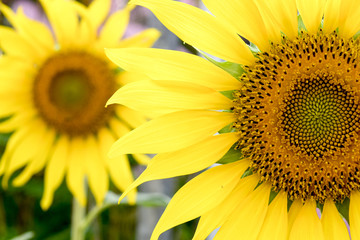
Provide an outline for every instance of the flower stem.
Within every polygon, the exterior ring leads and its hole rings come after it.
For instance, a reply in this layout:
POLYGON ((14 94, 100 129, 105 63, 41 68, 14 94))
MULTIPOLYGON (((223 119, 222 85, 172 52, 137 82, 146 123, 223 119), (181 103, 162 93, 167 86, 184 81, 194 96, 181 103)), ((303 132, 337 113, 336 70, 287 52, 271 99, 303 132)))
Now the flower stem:
POLYGON ((85 208, 82 206, 80 204, 74 197, 73 199, 72 213, 71 226, 71 240, 84 240, 85 238, 85 236, 83 228, 81 226, 83 220, 84 220, 86 212, 85 208))

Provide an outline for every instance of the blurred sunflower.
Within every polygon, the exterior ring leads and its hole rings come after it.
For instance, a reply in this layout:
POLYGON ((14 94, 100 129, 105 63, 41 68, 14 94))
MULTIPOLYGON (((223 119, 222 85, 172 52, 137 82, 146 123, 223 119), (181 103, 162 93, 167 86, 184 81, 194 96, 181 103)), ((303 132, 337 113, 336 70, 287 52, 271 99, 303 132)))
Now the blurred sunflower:
MULTIPOLYGON (((117 138, 146 121, 144 116, 123 106, 104 107, 107 100, 119 86, 135 80, 139 75, 131 74, 118 70, 117 66, 108 61, 103 52, 104 47, 150 47, 159 38, 159 32, 154 29, 149 29, 127 39, 120 40, 128 24, 131 8, 127 7, 108 16, 111 0, 95 0, 87 7, 74 1, 54 0, 45 0, 41 3, 48 17, 52 31, 43 24, 26 17, 21 8, 15 13, 3 4, 0 9, 14 28, 0 26, 0 46, 4 53, 0 59, 0 116, 4 119, 0 124, 0 132, 13 132, 8 142, 0 164, 0 173, 3 177, 2 183, 5 188, 10 177, 16 170, 25 167, 13 181, 13 185, 20 186, 24 184, 36 173, 45 168, 43 197, 40 203, 43 209, 48 209, 53 200, 54 191, 58 188, 65 176, 69 190, 82 205, 86 205, 85 177, 98 205, 102 202, 109 187, 108 174, 116 187, 122 190, 133 181, 127 155, 120 155, 114 159, 109 159, 106 155, 111 145, 117 138)), ((141 163, 147 163, 147 156, 135 153, 134 158, 141 163)), ((130 198, 134 201, 134 193, 130 198)))
POLYGON ((183 40, 201 51, 230 62, 217 62, 180 52, 157 49, 113 49, 106 52, 110 59, 126 70, 143 72, 152 79, 128 84, 114 94, 107 104, 119 103, 140 111, 152 111, 157 117, 132 131, 116 142, 110 150, 110 156, 129 153, 159 153, 151 161, 144 173, 132 184, 129 190, 146 181, 189 174, 205 169, 217 162, 224 164, 206 170, 185 185, 176 193, 156 226, 151 239, 158 239, 161 233, 181 223, 200 217, 199 223, 193 239, 205 239, 215 228, 220 228, 214 239, 218 240, 241 239, 292 239, 350 239, 343 216, 349 220, 352 239, 360 239, 360 145, 360 70, 358 66, 360 55, 360 42, 356 39, 360 26, 360 7, 357 1, 263 0, 202 0, 212 14, 176 1, 166 0, 134 0, 131 2, 148 8, 173 32, 183 40), (317 207, 321 210, 321 220, 317 214, 317 207), (250 41, 248 46, 239 35, 250 41))

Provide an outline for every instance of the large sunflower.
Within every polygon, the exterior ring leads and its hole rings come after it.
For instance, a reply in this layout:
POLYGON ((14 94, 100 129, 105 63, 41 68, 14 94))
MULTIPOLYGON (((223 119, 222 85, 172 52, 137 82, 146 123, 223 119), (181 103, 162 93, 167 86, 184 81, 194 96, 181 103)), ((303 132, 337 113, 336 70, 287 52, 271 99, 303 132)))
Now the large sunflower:
POLYGON ((152 239, 157 239, 161 233, 172 227, 200 216, 199 223, 193 239, 204 239, 216 228, 220 228, 214 239, 218 240, 241 239, 327 239, 349 239, 349 234, 343 217, 349 220, 352 240, 360 239, 360 114, 360 43, 356 38, 360 25, 360 6, 356 0, 343 1, 279 0, 202 0, 212 14, 176 1, 166 0, 133 0, 132 3, 147 7, 173 32, 183 40, 203 52, 230 61, 220 63, 184 53, 157 49, 116 49, 107 51, 107 56, 120 66, 130 71, 140 71, 153 79, 126 85, 113 95, 108 104, 119 103, 140 111, 153 112, 157 117, 134 130, 116 142, 110 150, 112 156, 129 153, 158 153, 151 161, 144 173, 133 183, 129 190, 146 181, 193 173, 205 169, 219 161, 224 164, 206 170, 185 185, 175 194, 153 232, 152 239), (318 216, 317 208, 321 210, 321 220, 318 216), (251 42, 246 44, 244 38, 251 42))
MULTIPOLYGON (((116 106, 105 108, 106 101, 121 85, 136 80, 136 75, 117 70, 117 66, 108 61, 103 52, 105 47, 150 47, 159 36, 159 32, 151 28, 132 37, 119 41, 127 26, 131 9, 129 7, 108 16, 111 0, 94 0, 88 8, 74 1, 56 0, 45 0, 41 2, 50 22, 53 32, 42 23, 26 18, 21 8, 15 13, 5 5, 1 5, 1 10, 15 29, 3 26, 0 27, 0 46, 4 53, 0 59, 0 115, 3 119, 0 124, 0 132, 12 132, 0 163, 0 173, 3 177, 2 183, 5 188, 9 179, 16 170, 25 167, 12 183, 16 186, 23 185, 36 173, 45 168, 44 194, 41 203, 42 209, 47 209, 52 203, 54 193, 66 175, 66 181, 69 189, 82 205, 86 205, 85 179, 97 202, 101 204, 108 189, 108 174, 118 189, 124 190, 133 180, 127 156, 121 155, 114 159, 109 159, 106 155, 110 147, 116 139, 147 120, 144 116, 123 106, 116 106)), ((147 160, 145 155, 134 155, 135 159, 142 163, 147 160)))

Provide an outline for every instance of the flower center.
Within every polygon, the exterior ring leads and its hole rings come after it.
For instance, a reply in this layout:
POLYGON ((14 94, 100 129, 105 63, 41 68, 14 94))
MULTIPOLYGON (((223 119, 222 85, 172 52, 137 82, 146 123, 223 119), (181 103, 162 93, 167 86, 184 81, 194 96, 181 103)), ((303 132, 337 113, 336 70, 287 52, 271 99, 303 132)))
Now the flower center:
POLYGON ((278 124, 281 135, 283 135, 290 146, 295 146, 297 151, 313 160, 321 159, 325 156, 333 155, 339 152, 349 144, 354 137, 354 133, 359 132, 359 122, 360 114, 358 101, 355 100, 355 95, 352 91, 344 89, 345 83, 338 83, 340 79, 335 79, 334 76, 318 72, 300 80, 296 80, 284 99, 280 109, 281 116, 278 124))
POLYGON ((303 33, 294 40, 284 39, 281 44, 272 45, 270 51, 258 54, 258 59, 253 66, 245 67, 246 73, 241 76, 242 87, 234 93, 234 112, 236 119, 234 126, 239 131, 239 139, 237 146, 245 156, 252 160, 252 170, 262 175, 262 181, 271 181, 274 191, 285 190, 288 194, 290 199, 300 199, 304 200, 312 198, 322 203, 327 198, 340 201, 349 196, 351 191, 360 188, 360 175, 359 171, 360 155, 360 119, 359 86, 360 70, 356 67, 359 60, 360 47, 357 41, 341 39, 336 33, 325 34, 320 31, 316 36, 303 33))
POLYGON ((107 63, 99 58, 87 53, 79 52, 70 52, 56 55, 48 59, 41 67, 35 80, 33 89, 35 105, 40 115, 46 123, 53 127, 58 131, 70 135, 86 135, 94 132, 100 127, 104 125, 113 110, 105 108, 105 104, 108 99, 114 92, 116 88, 115 80, 112 72, 107 63))

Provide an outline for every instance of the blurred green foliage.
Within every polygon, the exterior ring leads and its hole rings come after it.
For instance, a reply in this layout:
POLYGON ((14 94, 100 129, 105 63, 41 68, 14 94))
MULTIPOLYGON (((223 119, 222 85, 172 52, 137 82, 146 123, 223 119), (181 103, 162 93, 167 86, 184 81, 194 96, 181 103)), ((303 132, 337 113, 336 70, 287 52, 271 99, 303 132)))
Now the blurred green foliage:
POLYGON ((0 240, 10 239, 21 234, 32 230, 35 234, 34 239, 62 240, 69 239, 70 230, 71 202, 72 198, 64 183, 57 191, 53 205, 49 210, 44 212, 40 207, 40 200, 42 195, 43 187, 42 176, 35 176, 24 186, 19 188, 15 188, 10 185, 6 191, 0 187, 0 240))

